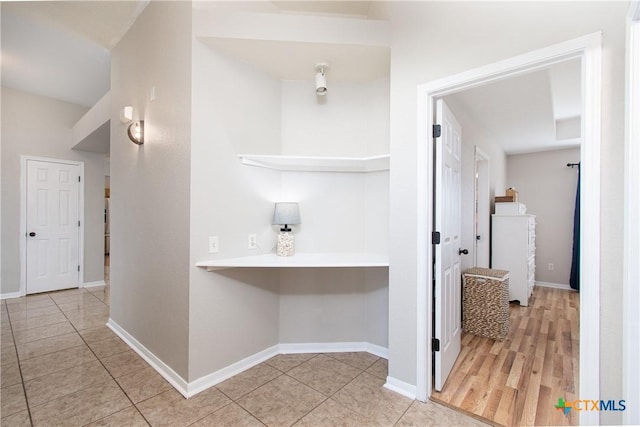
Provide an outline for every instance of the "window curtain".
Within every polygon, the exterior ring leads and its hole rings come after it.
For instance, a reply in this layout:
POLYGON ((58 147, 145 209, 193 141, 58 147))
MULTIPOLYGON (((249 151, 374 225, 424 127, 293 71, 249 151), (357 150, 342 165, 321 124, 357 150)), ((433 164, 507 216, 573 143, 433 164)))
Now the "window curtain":
POLYGON ((570 276, 570 287, 578 291, 580 290, 580 271, 579 267, 580 253, 580 166, 579 162, 577 167, 578 171, 578 179, 575 203, 573 233, 573 241, 572 262, 570 276))

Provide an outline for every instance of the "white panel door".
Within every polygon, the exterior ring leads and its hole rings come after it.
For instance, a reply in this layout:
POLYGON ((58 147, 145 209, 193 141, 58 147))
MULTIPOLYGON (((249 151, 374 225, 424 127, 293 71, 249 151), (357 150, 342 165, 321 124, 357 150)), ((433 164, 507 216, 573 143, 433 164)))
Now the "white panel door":
POLYGON ((460 269, 461 217, 461 127, 443 100, 437 100, 436 123, 441 124, 441 135, 435 141, 435 230, 440 232, 440 243, 435 246, 435 287, 434 291, 435 301, 435 315, 434 326, 435 338, 439 340, 439 351, 435 351, 435 389, 441 391, 460 351, 461 343, 461 273, 460 269))
POLYGON ((79 165, 31 160, 27 161, 26 238, 26 294, 78 287, 79 283, 79 183, 80 169, 79 165))

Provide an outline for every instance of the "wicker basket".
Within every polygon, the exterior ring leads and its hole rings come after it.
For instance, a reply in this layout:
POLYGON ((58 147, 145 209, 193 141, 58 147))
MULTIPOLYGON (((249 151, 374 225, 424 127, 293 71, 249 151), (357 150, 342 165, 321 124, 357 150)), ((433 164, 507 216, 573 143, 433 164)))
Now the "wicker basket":
POLYGON ((468 333, 501 341, 506 337, 509 329, 509 272, 505 270, 490 269, 474 267, 463 272, 463 292, 462 296, 463 314, 463 330, 468 333))

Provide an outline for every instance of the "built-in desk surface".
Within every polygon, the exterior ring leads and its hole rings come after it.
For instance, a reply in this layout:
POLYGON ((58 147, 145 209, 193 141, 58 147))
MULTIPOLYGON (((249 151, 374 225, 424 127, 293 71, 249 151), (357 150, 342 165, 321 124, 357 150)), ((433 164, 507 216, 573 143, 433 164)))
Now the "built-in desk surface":
POLYGON ((267 254, 252 256, 222 259, 209 260, 196 263, 197 267, 206 268, 208 272, 226 268, 333 268, 356 267, 389 267, 388 255, 382 254, 354 253, 297 253, 289 257, 280 257, 275 254, 267 254))

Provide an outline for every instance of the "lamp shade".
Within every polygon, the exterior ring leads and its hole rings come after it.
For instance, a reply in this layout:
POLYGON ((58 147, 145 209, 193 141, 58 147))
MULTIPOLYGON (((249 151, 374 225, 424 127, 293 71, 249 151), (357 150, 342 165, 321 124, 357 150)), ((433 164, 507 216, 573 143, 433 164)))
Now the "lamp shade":
POLYGON ((275 207, 274 214, 272 224, 277 225, 293 225, 301 223, 300 218, 298 203, 294 202, 276 202, 275 207))

